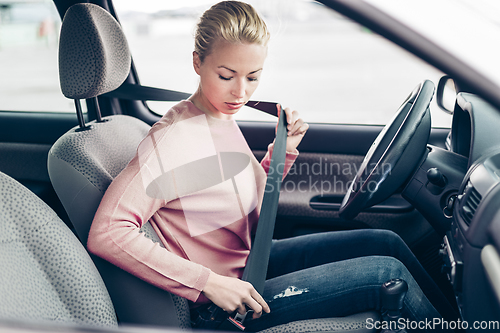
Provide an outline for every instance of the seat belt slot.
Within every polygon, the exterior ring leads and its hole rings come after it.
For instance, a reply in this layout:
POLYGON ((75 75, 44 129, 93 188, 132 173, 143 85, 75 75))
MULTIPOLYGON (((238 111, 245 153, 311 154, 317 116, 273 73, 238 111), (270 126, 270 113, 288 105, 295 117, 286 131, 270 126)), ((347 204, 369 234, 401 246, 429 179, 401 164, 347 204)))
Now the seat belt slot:
POLYGON ((246 319, 248 315, 252 315, 254 311, 252 310, 248 310, 245 312, 246 313, 242 315, 237 312, 236 313, 234 316, 235 317, 228 317, 228 321, 232 324, 237 328, 242 331, 246 330, 245 329, 244 322, 246 319))

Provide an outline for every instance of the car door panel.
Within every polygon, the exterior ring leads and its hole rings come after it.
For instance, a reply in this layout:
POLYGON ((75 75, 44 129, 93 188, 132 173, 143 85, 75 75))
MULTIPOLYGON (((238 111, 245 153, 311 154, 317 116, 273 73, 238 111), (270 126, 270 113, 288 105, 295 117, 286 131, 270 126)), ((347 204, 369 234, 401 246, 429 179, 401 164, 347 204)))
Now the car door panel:
POLYGON ((35 143, 53 144, 59 137, 70 128, 78 124, 76 114, 71 112, 66 113, 60 112, 28 112, 0 111, 0 142, 12 142, 35 143))
MULTIPOLYGON (((403 237, 408 244, 417 246, 422 237, 433 232, 432 228, 422 216, 397 194, 380 205, 360 214, 354 221, 343 220, 338 215, 338 208, 349 183, 353 178, 371 144, 382 128, 381 126, 332 125, 324 124, 310 124, 310 128, 299 147, 300 154, 291 170, 283 182, 275 234, 276 238, 289 237, 305 233, 362 228, 382 228, 394 230, 403 237)), ((262 158, 267 149, 267 145, 273 140, 274 123, 239 122, 240 127, 254 153, 258 159, 262 158)), ((447 129, 433 129, 429 143, 443 147, 448 133, 447 129)))

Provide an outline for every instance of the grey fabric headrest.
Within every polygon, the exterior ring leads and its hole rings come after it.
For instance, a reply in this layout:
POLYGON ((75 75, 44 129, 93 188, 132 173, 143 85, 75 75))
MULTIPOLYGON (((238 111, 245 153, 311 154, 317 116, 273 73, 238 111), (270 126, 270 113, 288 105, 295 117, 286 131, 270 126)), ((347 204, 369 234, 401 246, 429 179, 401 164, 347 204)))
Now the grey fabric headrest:
POLYGON ((59 65, 60 83, 62 92, 67 98, 76 99, 82 99, 91 98, 113 90, 120 86, 126 78, 130 70, 131 58, 127 42, 119 23, 105 10, 101 7, 90 3, 80 3, 72 6, 68 9, 64 17, 61 29, 59 52, 59 65))

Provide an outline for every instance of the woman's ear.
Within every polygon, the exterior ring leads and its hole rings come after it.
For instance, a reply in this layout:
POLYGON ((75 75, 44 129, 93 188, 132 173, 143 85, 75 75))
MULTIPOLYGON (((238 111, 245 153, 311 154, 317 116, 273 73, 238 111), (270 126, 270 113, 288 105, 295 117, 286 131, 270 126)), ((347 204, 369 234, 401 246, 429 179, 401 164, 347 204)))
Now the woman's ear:
POLYGON ((200 74, 201 61, 197 52, 195 51, 193 51, 193 66, 195 71, 199 76, 200 74))

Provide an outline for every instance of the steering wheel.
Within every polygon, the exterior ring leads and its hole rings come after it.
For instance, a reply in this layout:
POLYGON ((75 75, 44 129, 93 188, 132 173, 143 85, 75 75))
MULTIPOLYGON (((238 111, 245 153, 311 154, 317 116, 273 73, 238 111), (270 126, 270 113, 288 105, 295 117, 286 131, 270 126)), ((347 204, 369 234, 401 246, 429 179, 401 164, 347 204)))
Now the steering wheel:
POLYGON ((344 197, 339 212, 341 218, 348 219, 353 219, 364 209, 372 206, 388 198, 405 182, 419 164, 426 151, 431 127, 431 122, 429 106, 434 94, 434 85, 430 80, 425 80, 416 87, 407 98, 390 121, 383 129, 372 144, 361 165, 356 175, 350 184, 344 197))

